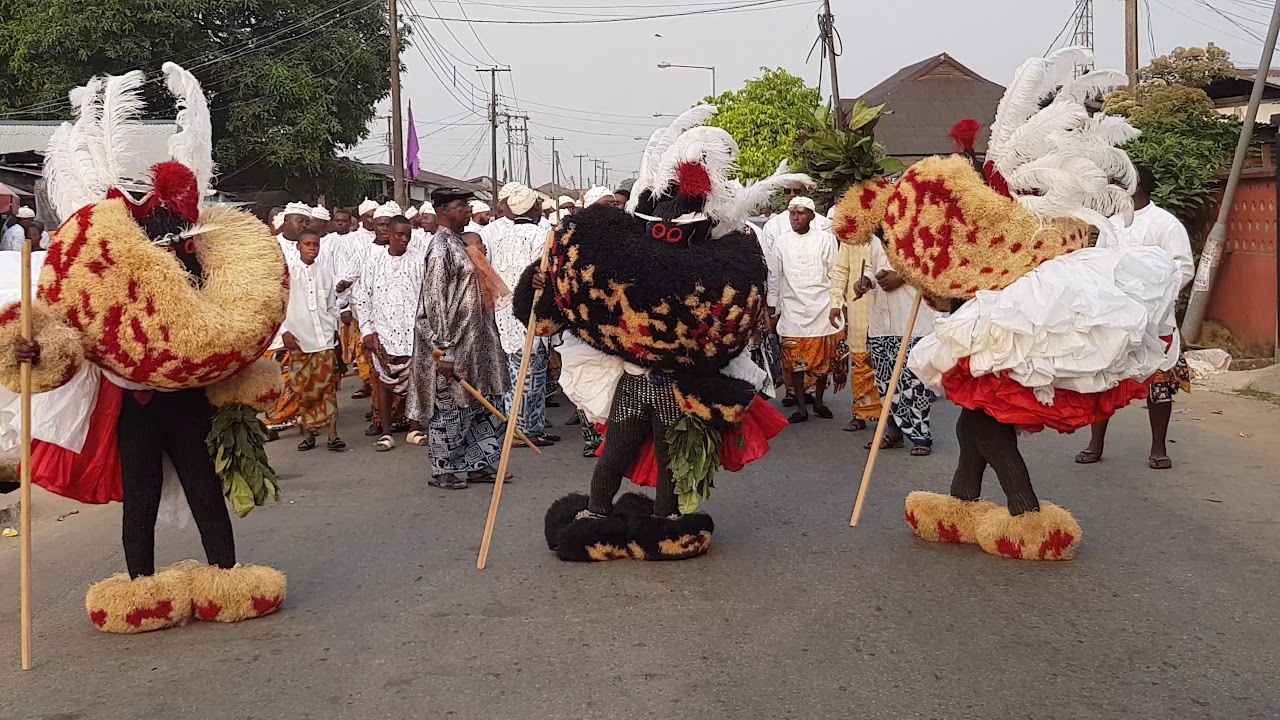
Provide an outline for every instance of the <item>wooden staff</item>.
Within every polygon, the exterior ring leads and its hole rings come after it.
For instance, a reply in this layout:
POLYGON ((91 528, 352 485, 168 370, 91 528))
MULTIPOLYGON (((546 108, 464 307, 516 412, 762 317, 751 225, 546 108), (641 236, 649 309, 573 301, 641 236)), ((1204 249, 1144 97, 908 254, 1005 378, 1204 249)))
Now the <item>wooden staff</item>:
POLYGON ((905 362, 914 326, 923 296, 922 291, 918 291, 901 340, 901 345, 888 386, 887 396, 883 400, 883 404, 878 423, 860 485, 850 522, 850 527, 856 527, 860 518, 869 482, 887 426, 895 393, 905 362))
MULTIPOLYGON (((456 378, 462 386, 472 397, 478 401, 492 414, 503 423, 507 422, 506 416, 488 401, 482 394, 466 381, 460 378, 456 378)), ((541 449, 537 446, 521 431, 517 428, 516 432, 520 439, 536 452, 541 455, 541 449)), ((443 351, 437 349, 433 352, 433 356, 438 360, 444 355, 443 351)))
MULTIPOLYGON (((515 422, 507 422, 501 457, 495 480, 476 567, 481 570, 485 569, 505 477, 517 428, 515 422)), ((524 387, 536 334, 536 309, 541 296, 541 288, 534 291, 533 303, 526 328, 525 343, 513 393, 511 416, 518 417, 523 399, 524 387)), ((550 249, 554 240, 554 231, 550 231, 548 235, 539 266, 539 273, 545 275, 547 269, 550 249)))
MULTIPOLYGON (((32 531, 31 490, 32 471, 31 466, 32 421, 31 412, 32 384, 32 367, 30 363, 21 363, 20 370, 21 408, 20 501, 20 566, 21 584, 20 597, 22 670, 31 669, 31 535, 32 531)), ((25 240, 22 247, 21 291, 20 320, 22 337, 29 343, 33 336, 33 323, 31 303, 31 258, 32 248, 30 240, 25 240)))

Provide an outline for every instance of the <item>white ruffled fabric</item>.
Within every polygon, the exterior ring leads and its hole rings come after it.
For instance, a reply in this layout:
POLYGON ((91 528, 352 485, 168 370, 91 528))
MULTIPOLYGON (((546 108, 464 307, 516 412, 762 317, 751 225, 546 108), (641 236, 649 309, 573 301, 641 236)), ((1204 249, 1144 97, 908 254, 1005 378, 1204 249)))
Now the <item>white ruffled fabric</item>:
POLYGON ((1172 336, 1175 326, 1174 310, 1179 289, 1179 270, 1171 257, 1159 247, 1132 247, 1120 249, 1088 248, 1054 258, 1001 291, 983 291, 953 314, 935 319, 932 333, 921 339, 908 357, 908 367, 929 386, 940 390, 944 374, 967 356, 974 377, 1007 371, 1012 380, 1033 390, 1040 402, 1051 405, 1055 388, 1093 394, 1113 388, 1126 379, 1145 380, 1158 370, 1170 368, 1178 358, 1179 348, 1160 338, 1172 336))
MULTIPOLYGON (((648 371, 617 356, 598 351, 569 332, 565 332, 558 350, 561 360, 560 386, 566 395, 591 423, 605 423, 609 416, 618 383, 624 374, 642 375, 648 371)), ((721 374, 748 382, 759 391, 769 384, 768 374, 751 361, 747 353, 742 353, 721 370, 721 374)))

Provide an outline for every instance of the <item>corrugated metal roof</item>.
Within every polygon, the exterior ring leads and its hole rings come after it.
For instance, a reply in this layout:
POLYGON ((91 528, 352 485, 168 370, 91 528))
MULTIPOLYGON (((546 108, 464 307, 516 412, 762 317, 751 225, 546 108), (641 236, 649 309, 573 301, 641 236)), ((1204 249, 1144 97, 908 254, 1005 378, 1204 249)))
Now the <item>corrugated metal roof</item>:
MULTIPOLYGON (((167 139, 177 131, 177 127, 171 120, 142 121, 125 154, 125 171, 129 179, 139 179, 147 177, 151 165, 170 159, 167 150, 167 139)), ((49 138, 61 123, 57 121, 38 122, 0 121, 0 155, 33 152, 43 154, 48 146, 49 138)))
MULTIPOLYGON (((885 103, 892 114, 882 118, 876 126, 876 138, 884 145, 886 153, 910 163, 928 156, 955 152, 947 133, 956 122, 968 118, 976 119, 982 126, 975 149, 979 154, 985 153, 989 130, 1005 87, 984 78, 944 53, 905 67, 863 94, 862 98, 870 105, 885 103)), ((851 106, 854 100, 843 100, 842 105, 851 106)))

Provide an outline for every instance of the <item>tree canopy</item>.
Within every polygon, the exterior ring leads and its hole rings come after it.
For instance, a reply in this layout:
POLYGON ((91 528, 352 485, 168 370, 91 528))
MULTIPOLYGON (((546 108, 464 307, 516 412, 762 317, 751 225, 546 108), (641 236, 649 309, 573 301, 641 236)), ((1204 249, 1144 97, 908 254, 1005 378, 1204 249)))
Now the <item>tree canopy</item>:
MULTIPOLYGON (((0 47, 12 50, 0 62, 0 117, 7 119, 66 119, 70 114, 67 92, 96 74, 119 74, 137 68, 158 79, 162 63, 171 60, 183 65, 202 82, 211 107, 218 180, 238 185, 275 184, 298 192, 325 193, 339 202, 357 198, 368 179, 355 163, 336 154, 364 139, 377 102, 389 94, 387 8, 381 0, 335 3, 331 0, 77 0, 73 2, 39 2, 0 0, 0 47)), ((175 110, 160 81, 148 85, 148 116, 172 117, 175 110)))
POLYGON ((1212 48, 1178 48, 1168 55, 1159 57, 1140 71, 1141 82, 1134 88, 1118 91, 1107 96, 1104 106, 1105 113, 1127 117, 1143 134, 1124 147, 1135 163, 1149 168, 1156 179, 1155 201, 1178 216, 1195 235, 1199 217, 1206 208, 1218 181, 1218 175, 1228 167, 1240 132, 1239 119, 1218 113, 1202 86, 1234 72, 1227 50, 1212 48))
POLYGON ((796 139, 801 133, 813 128, 820 99, 819 91, 806 85, 804 80, 780 69, 762 68, 760 77, 747 81, 742 89, 724 93, 710 100, 719 107, 719 113, 706 124, 722 128, 731 134, 740 145, 738 164, 741 178, 745 180, 759 179, 772 174, 780 162, 791 157, 796 139))

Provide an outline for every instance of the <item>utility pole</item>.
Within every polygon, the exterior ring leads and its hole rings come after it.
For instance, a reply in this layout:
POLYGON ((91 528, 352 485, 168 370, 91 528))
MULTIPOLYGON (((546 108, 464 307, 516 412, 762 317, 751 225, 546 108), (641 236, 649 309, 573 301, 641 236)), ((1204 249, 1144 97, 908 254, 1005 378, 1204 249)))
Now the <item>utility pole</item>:
POLYGON ((490 74, 491 95, 489 116, 491 128, 491 171, 492 193, 493 200, 496 202, 499 190, 498 171, 497 134, 498 124, 496 76, 497 72, 510 72, 510 68, 477 68, 477 72, 490 74))
POLYGON ((838 54, 835 43, 834 17, 831 12, 830 0, 823 0, 823 12, 819 18, 819 26, 829 59, 830 67, 833 116, 838 128, 843 126, 843 113, 838 85, 837 62, 838 54))
POLYGON ((1188 341, 1193 343, 1198 339, 1212 289, 1215 272, 1226 236, 1227 224, 1251 140, 1258 110, 1267 84, 1268 74, 1265 69, 1269 67, 1280 33, 1280 3, 1275 3, 1247 109, 1224 194, 1220 204, 1217 219, 1206 240, 1200 258, 1183 324, 1183 330, 1188 341))
POLYGON ((1139 11, 1138 6, 1139 0, 1125 0, 1125 51, 1126 71, 1128 75, 1130 88, 1136 87, 1138 80, 1139 52, 1139 11))
POLYGON ((589 156, 585 154, 581 154, 579 155, 574 155, 579 161, 579 173, 576 184, 581 185, 585 185, 585 178, 583 160, 589 156))
POLYGON ((506 144, 507 154, 507 162, 504 174, 503 181, 508 182, 513 171, 512 131, 511 123, 512 117, 510 114, 503 114, 505 125, 506 144))
POLYGON ((551 144, 551 160, 552 184, 555 192, 559 190, 559 181, 558 168, 559 164, 558 153, 556 147, 557 142, 563 140, 563 138, 557 137, 545 137, 551 144))
POLYGON ((391 160, 393 168, 394 199, 403 207, 407 204, 405 177, 403 133, 401 118, 401 91, 397 0, 389 0, 390 67, 391 77, 391 139, 392 145, 391 160))
POLYGON ((528 116, 524 115, 520 118, 522 121, 522 133, 524 142, 525 160, 525 185, 532 188, 531 176, 530 153, 530 143, 528 133, 528 116))

